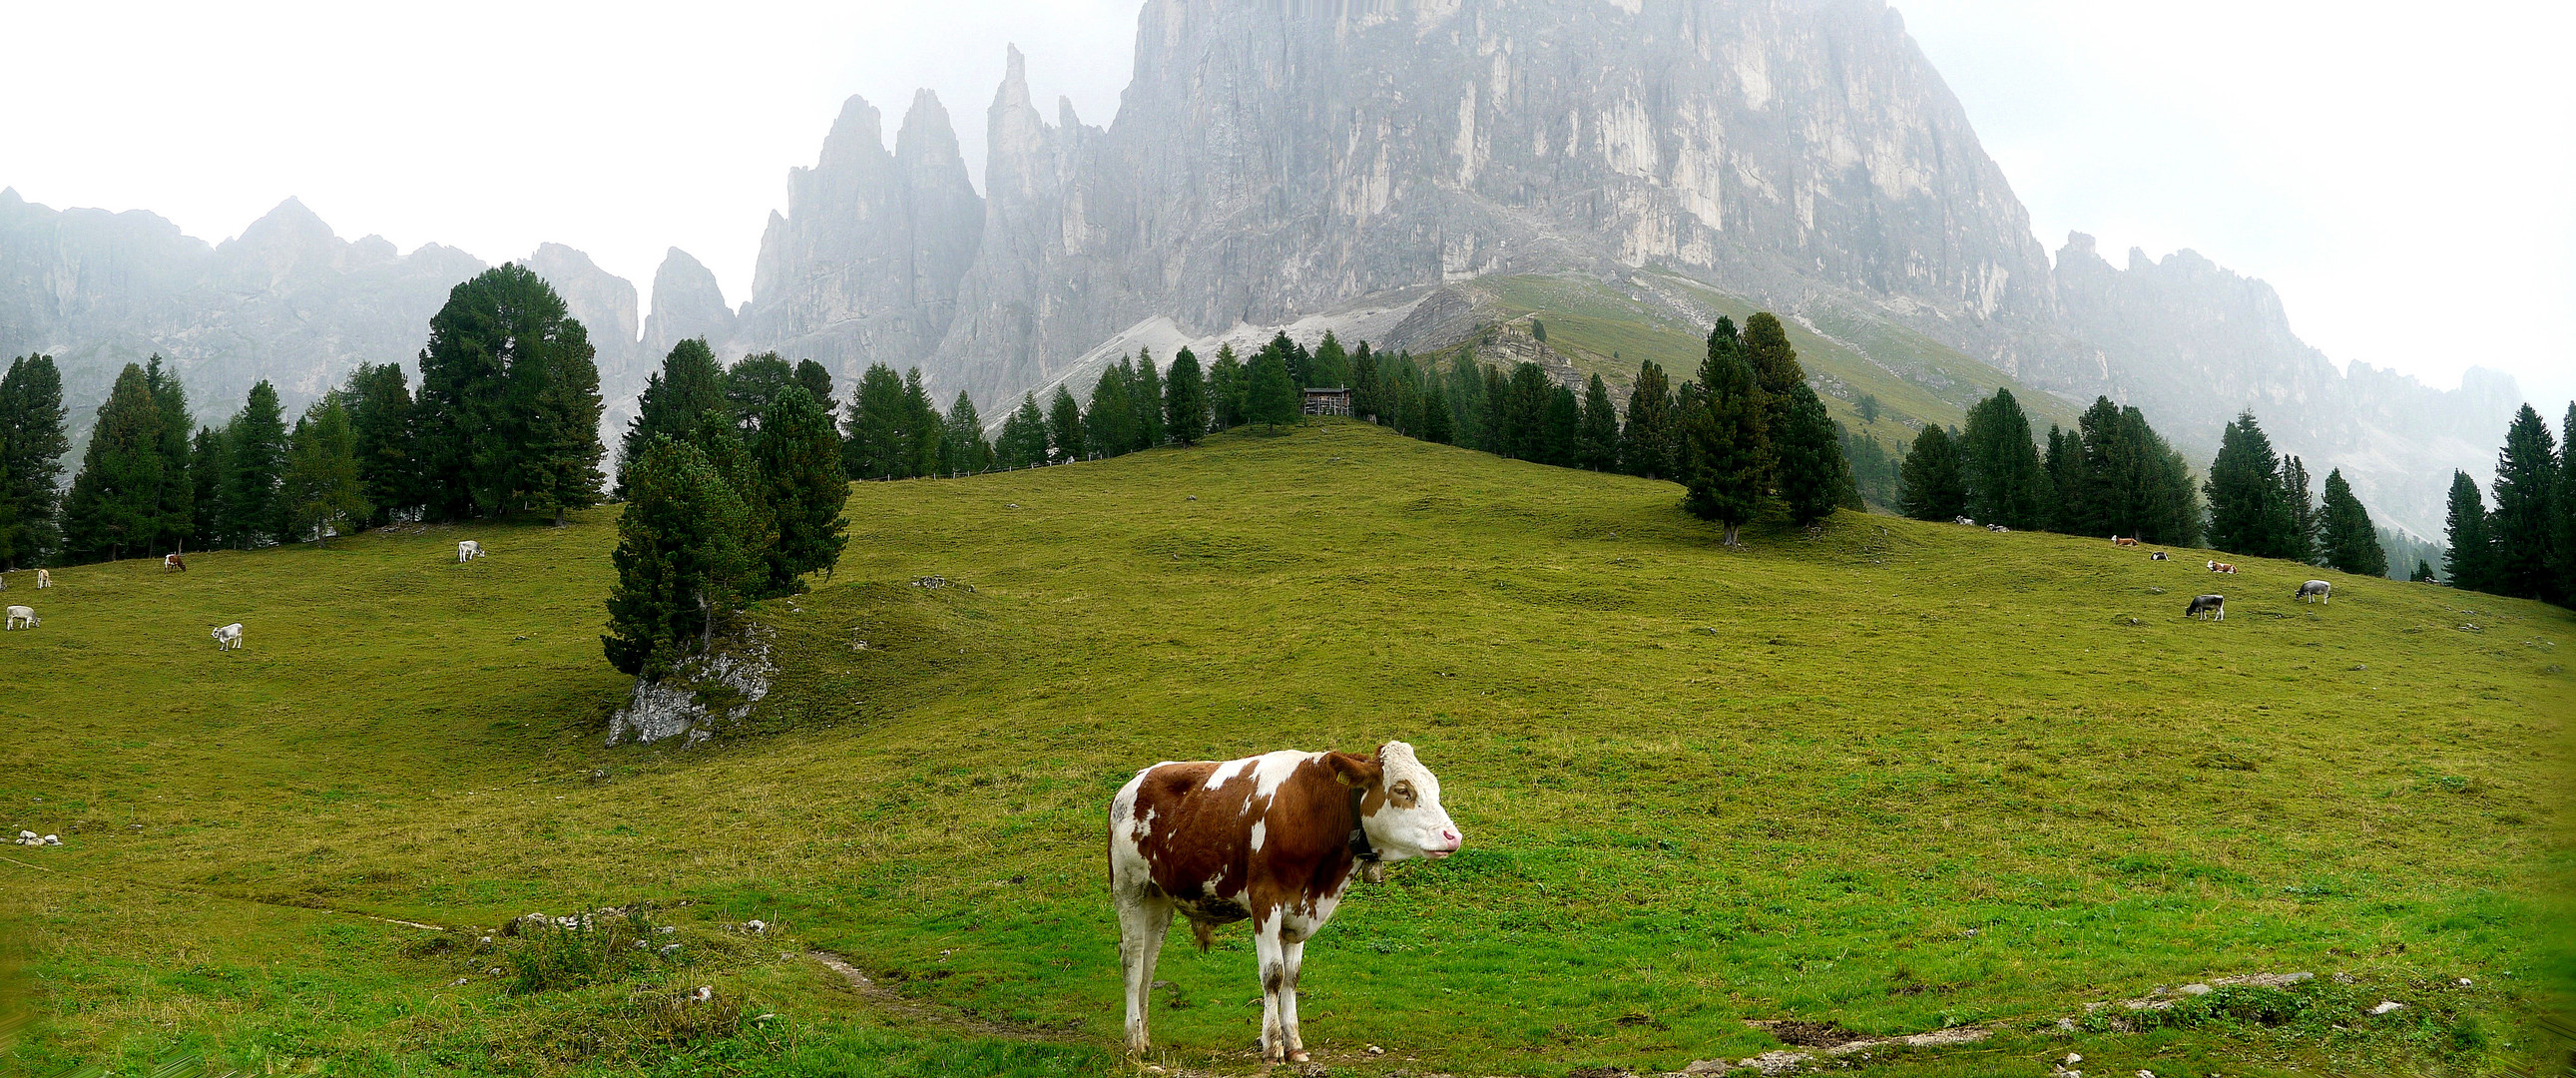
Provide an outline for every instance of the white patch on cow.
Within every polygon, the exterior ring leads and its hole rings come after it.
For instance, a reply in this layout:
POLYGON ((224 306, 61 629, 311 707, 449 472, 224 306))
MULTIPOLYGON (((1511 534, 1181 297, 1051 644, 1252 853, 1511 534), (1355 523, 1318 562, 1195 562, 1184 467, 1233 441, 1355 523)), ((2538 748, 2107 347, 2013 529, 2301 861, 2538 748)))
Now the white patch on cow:
POLYGON ((1245 762, 1255 764, 1254 772, 1255 784, 1254 797, 1266 801, 1272 797, 1278 788, 1302 766, 1321 758, 1321 753, 1303 753, 1287 750, 1262 755, 1245 762))
POLYGON ((1245 758, 1222 763, 1212 770, 1203 784, 1203 788, 1212 790, 1222 786, 1237 776, 1249 771, 1258 763, 1259 758, 1245 758))
POLYGON ((1266 820, 1256 820, 1251 827, 1249 849, 1256 854, 1265 847, 1266 831, 1266 820))

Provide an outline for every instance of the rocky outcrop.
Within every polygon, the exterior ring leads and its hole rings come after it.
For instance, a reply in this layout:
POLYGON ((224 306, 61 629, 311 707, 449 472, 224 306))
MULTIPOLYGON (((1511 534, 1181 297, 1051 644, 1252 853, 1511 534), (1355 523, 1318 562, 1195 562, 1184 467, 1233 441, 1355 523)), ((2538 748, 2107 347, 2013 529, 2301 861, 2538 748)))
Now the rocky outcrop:
POLYGON ((747 718, 755 704, 766 697, 776 673, 766 632, 756 627, 709 653, 681 660, 670 674, 657 681, 638 679, 627 706, 612 713, 605 745, 613 747, 628 741, 647 743, 678 737, 691 746, 713 735, 720 726, 747 718))
POLYGON ((689 338, 703 338, 721 351, 736 335, 736 314, 725 302, 716 276, 690 254, 675 247, 669 249, 655 276, 652 291, 652 312, 645 321, 640 351, 642 360, 655 371, 676 344, 689 338))

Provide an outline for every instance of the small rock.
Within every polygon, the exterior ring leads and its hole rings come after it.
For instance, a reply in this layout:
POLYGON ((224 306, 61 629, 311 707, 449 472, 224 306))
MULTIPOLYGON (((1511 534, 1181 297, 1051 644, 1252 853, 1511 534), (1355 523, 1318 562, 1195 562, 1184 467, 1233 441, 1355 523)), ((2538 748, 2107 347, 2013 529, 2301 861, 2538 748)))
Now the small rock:
POLYGON ((670 934, 676 932, 676 926, 656 926, 655 932, 659 934, 670 934))
POLYGON ((1173 982, 1166 980, 1154 980, 1150 986, 1153 989, 1161 989, 1170 987, 1173 982))
POLYGON ((1365 1046, 1366 1053, 1373 1056, 1376 1056, 1385 1054, 1385 1049, 1378 1045, 1370 1044, 1365 1046))
POLYGON ((487 975, 498 976, 502 974, 503 970, 498 967, 487 968, 487 975))
POLYGON ((1190 495, 1186 497, 1186 501, 1193 502, 1198 500, 1195 495, 1190 495))
POLYGON ((1154 1065, 1148 1064, 1142 1068, 1141 1073, 1149 1075, 1161 1075, 1166 1073, 1165 1068, 1158 1065, 1154 1065))
POLYGON ((2072 1065, 2081 1062, 2083 1058, 2079 1053, 2070 1052, 2065 1057, 2063 1061, 2063 1065, 2072 1065))
POLYGON ((31 831, 21 830, 18 837, 21 841, 30 840, 38 838, 37 834, 31 831))
POLYGON ((2404 1004, 2393 1001, 2384 1001, 2369 1011, 2371 1015, 2383 1015, 2403 1008, 2404 1004))
POLYGON ((2357 983, 2357 978, 2347 973, 2339 973, 2333 974, 2333 979, 2336 983, 2341 984, 2348 985, 2357 983))
POLYGON ((773 1012, 766 1012, 755 1017, 754 1021, 767 1021, 778 1016, 773 1012))
POLYGON ((2196 996, 2206 995, 2214 991, 2209 985, 2200 983, 2186 984, 2175 991, 2181 994, 2196 996))
POLYGON ((2056 1026, 2062 1031, 2070 1033, 2076 1031, 2076 1026, 2074 1022, 2071 1018, 2061 1018, 2057 1020, 2056 1026))
POLYGON ((2296 972, 2286 975, 2283 980, 2285 984, 2305 983, 2314 979, 2315 975, 2311 972, 2296 972))
POLYGON ((656 952, 659 957, 668 958, 682 947, 681 943, 674 942, 658 948, 656 952))
POLYGON ((452 982, 450 986, 461 986, 467 984, 470 979, 461 977, 452 982))
POLYGON ((494 943, 494 937, 489 935, 481 936, 478 942, 488 945, 494 943))
POLYGON ((2155 1074, 2150 1070, 2142 1068, 2135 1072, 2135 1078, 2156 1078, 2155 1074))
POLYGON ((2469 978, 2459 978, 2457 982, 2460 987, 2472 987, 2473 981, 2469 978))
MULTIPOLYGON (((46 834, 42 840, 43 844, 51 846, 59 846, 63 844, 58 835, 52 834, 46 834)), ((2467 983, 2464 979, 2463 984, 2467 983)))
POLYGON ((712 1000, 714 993, 711 986, 700 986, 687 995, 686 1000, 693 1002, 707 1002, 712 1000))
POLYGON ((767 922, 757 919, 747 921, 744 925, 745 929, 756 934, 765 934, 768 927, 767 922))

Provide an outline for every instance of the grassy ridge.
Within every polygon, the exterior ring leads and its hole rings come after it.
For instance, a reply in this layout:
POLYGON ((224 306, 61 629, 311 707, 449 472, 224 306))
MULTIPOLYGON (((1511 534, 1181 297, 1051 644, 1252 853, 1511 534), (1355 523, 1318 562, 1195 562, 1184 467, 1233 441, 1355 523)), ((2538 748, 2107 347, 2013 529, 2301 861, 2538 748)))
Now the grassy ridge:
MULTIPOLYGON (((625 692, 596 649, 611 518, 593 512, 569 528, 441 530, 202 560, 168 578, 133 563, 59 572, 42 631, 0 639, 21 758, 0 798, 69 848, 15 853, 16 926, 42 1027, 14 1050, 36 1062, 196 1047, 243 1060, 328 1060, 356 1074, 648 1067, 653 995, 704 982, 774 1022, 687 1043, 741 1074, 852 1067, 1042 1074, 1102 1067, 1118 1022, 1114 928, 1099 890, 1101 808, 1124 776, 1154 760, 1411 740, 1443 779, 1468 851, 1360 890, 1308 953, 1306 1032, 1334 1065, 1549 1074, 1580 1065, 1663 1066, 1778 1047, 1742 1018, 1826 1018, 1867 1033, 1998 1023, 1987 1045, 1879 1062, 1888 1071, 2024 1073, 2070 1046, 2113 1073, 2493 1066, 2524 1044, 2566 745, 2565 611, 2340 575, 2331 608, 2288 599, 2312 568, 2254 561, 2235 579, 2082 540, 1843 516, 1820 539, 1755 529, 1750 551, 1720 550, 1663 484, 1519 464, 1336 423, 1039 472, 856 487, 851 552, 814 594, 759 610, 782 669, 753 731, 694 749, 598 746, 602 716, 625 692), (693 946, 617 985, 514 996, 479 956, 422 948, 423 933, 314 907, 458 926, 644 899, 693 946), (2266 969, 2349 974, 2333 991, 2409 1001, 2397 1016, 2055 1036, 2027 1028, 2156 986, 2266 969), (795 950, 832 949, 933 1010, 1063 1038, 1032 1043, 875 1012, 795 950), (2215 586, 2233 599, 2226 624, 2182 620, 2185 597, 2215 586), (610 1048, 577 1052, 546 1033, 573 1018, 610 1031, 610 1048), (724 926, 753 916, 784 924, 777 950, 742 945, 724 926), (216 656, 206 626, 246 620, 250 650, 216 656), (455 567, 458 537, 482 538, 494 557, 455 567), (932 572, 976 590, 910 586, 932 572)), ((1237 1066, 1258 1025, 1248 936, 1233 931, 1207 956, 1173 946, 1155 1032, 1172 1061, 1237 1066)))

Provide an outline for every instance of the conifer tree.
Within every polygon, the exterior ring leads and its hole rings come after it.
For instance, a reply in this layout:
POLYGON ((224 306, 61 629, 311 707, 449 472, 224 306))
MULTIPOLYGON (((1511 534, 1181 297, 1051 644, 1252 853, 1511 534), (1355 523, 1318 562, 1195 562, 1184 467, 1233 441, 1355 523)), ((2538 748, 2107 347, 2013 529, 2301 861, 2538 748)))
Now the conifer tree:
POLYGON ((284 539, 295 540, 308 535, 323 547, 332 531, 353 528, 373 511, 363 496, 364 484, 357 453, 355 436, 343 400, 335 393, 327 394, 304 412, 291 433, 278 495, 288 527, 284 539))
POLYGON ((2409 577, 2409 581, 2421 583, 2433 582, 2437 579, 2435 571, 2427 560, 2419 559, 2417 567, 2413 574, 2409 577))
POLYGON ((1048 423, 1034 399, 1033 393, 1024 392, 1023 402, 1005 421, 996 450, 1002 466, 1014 468, 1029 467, 1046 463, 1049 451, 1048 423))
POLYGON ((609 632, 601 638, 607 658, 619 671, 658 681, 681 658, 707 649, 717 628, 739 605, 749 583, 763 567, 746 540, 750 516, 740 495, 699 448, 658 435, 645 445, 630 469, 630 499, 618 523, 619 543, 611 558, 619 579, 608 600, 609 632))
POLYGON ((904 432, 907 413, 904 382, 889 366, 877 362, 865 370, 845 418, 845 471, 853 479, 880 479, 900 476, 907 457, 904 432))
POLYGON ((97 414, 81 466, 70 489, 64 509, 65 552, 70 563, 113 559, 146 552, 157 535, 157 513, 164 466, 159 444, 161 417, 151 398, 149 385, 142 365, 130 363, 123 368, 97 414))
POLYGON ((1221 344, 1208 374, 1210 408, 1215 429, 1228 429, 1246 424, 1248 411, 1248 386, 1246 372, 1229 344, 1221 344))
POLYGON ((1535 458, 1541 462, 1560 467, 1574 467, 1581 433, 1582 409, 1577 397, 1565 386, 1552 384, 1547 389, 1539 451, 1535 458))
POLYGON ((2278 556, 2284 545, 2283 531, 2289 518, 2278 478, 2281 462, 2249 409, 2224 429, 2218 455, 2214 458, 2203 486, 2210 507, 2206 538, 2215 549, 2257 556, 2278 556))
POLYGON ((1385 386, 1382 379, 1380 362, 1367 341, 1362 341, 1351 357, 1351 380, 1354 416, 1376 422, 1382 421, 1380 417, 1387 411, 1384 400, 1385 386))
POLYGON ((651 375, 637 402, 637 410, 622 438, 614 497, 620 500, 627 498, 626 466, 641 456, 642 449, 656 436, 684 439, 696 429, 700 416, 712 413, 723 415, 731 422, 730 380, 704 339, 691 338, 677 343, 666 356, 659 371, 651 375))
POLYGON ((1821 522, 1851 497, 1852 477, 1842 452, 1840 435, 1821 400, 1802 379, 1785 386, 1790 405, 1781 415, 1782 426, 1773 433, 1777 456, 1776 476, 1779 492, 1793 522, 1803 527, 1821 522))
POLYGON ((1651 479, 1669 479, 1675 475, 1675 460, 1678 444, 1675 413, 1667 377, 1661 368, 1651 360, 1642 361, 1629 398, 1620 449, 1620 466, 1625 473, 1651 479))
POLYGON ((62 470, 61 459, 68 450, 60 374, 51 356, 32 353, 12 361, 5 375, 0 377, 0 569, 14 569, 41 564, 54 554, 61 542, 57 486, 62 470))
POLYGON ((1085 409, 1084 418, 1085 445, 1093 454, 1105 457, 1121 455, 1135 448, 1134 410, 1128 392, 1130 381, 1128 364, 1123 362, 1103 370, 1085 409))
POLYGON ((2464 472, 2456 471, 2448 499, 2446 529, 2448 581, 2456 588, 2491 592, 2495 588, 2494 555, 2489 538, 2488 516, 2477 484, 2464 472))
POLYGON ((2049 491, 2028 419, 2009 390, 2002 388, 1969 410, 1966 429, 1959 442, 1960 457, 1969 492, 1968 515, 1980 521, 2020 529, 2039 529, 2046 522, 2049 491))
POLYGON ((1723 545, 1739 545, 1739 526, 1752 519, 1763 499, 1772 461, 1763 419, 1767 406, 1732 322, 1721 315, 1708 339, 1707 353, 1692 391, 1684 393, 1681 414, 1684 459, 1685 510, 1724 526, 1723 545))
POLYGON ((2561 522, 2557 503, 2562 466, 2554 436, 2535 410, 2525 403, 2510 422, 2491 486, 2495 507, 2489 518, 2488 538, 2494 554, 2489 565, 2489 590, 2500 594, 2553 601, 2560 599, 2555 574, 2558 560, 2554 548, 2561 522))
POLYGON ((1139 348, 1134 376, 1130 384, 1132 409, 1137 429, 1137 449, 1148 449, 1160 446, 1167 440, 1164 403, 1165 391, 1164 382, 1148 350, 1139 348))
POLYGON ((2333 469, 2325 480, 2321 515, 2320 559, 2324 565, 2348 573, 2373 576, 2384 575, 2388 570, 2388 560, 2379 542, 2377 530, 2368 513, 2337 469, 2333 469))
POLYGON ((1284 347, 1286 339, 1283 333, 1268 347, 1257 353, 1246 373, 1247 388, 1246 401, 1248 423, 1260 423, 1274 430, 1280 424, 1295 424, 1300 421, 1302 395, 1292 382, 1284 347))
POLYGON ((2281 468, 2282 504, 2286 519, 2282 531, 2282 557, 2303 562, 2314 562, 2321 521, 2312 495, 2310 477, 2300 457, 2284 456, 2281 468))
POLYGON ((1594 373, 1588 381, 1583 399, 1573 462, 1575 466, 1604 472, 1617 470, 1620 442, 1617 410, 1600 375, 1594 373))
POLYGON ((1048 431, 1055 459, 1059 462, 1079 461, 1085 458, 1085 432, 1082 411, 1068 389, 1059 385, 1048 409, 1048 431))
MULTIPOLYGON (((759 429, 768 408, 790 386, 804 388, 797 378, 796 369, 775 351, 746 356, 729 367, 723 367, 720 382, 723 399, 723 414, 731 425, 744 430, 759 429)), ((708 361, 716 362, 711 352, 708 361)))
POLYGON ((416 398, 416 444, 432 518, 447 520, 500 516, 528 505, 559 511, 596 502, 601 478, 597 468, 606 451, 597 434, 601 410, 595 352, 580 321, 570 318, 560 297, 538 275, 518 264, 503 264, 456 286, 430 325, 429 341, 419 356, 420 388, 416 398))
POLYGON ((1421 439, 1437 444, 1453 444, 1455 435, 1454 416, 1443 392, 1436 388, 1426 390, 1422 398, 1421 439))
POLYGON ((1186 346, 1176 353, 1165 381, 1163 408, 1165 428, 1171 438, 1184 446, 1195 445, 1206 435, 1209 419, 1207 387, 1195 354, 1186 346))
POLYGON ((154 355, 147 362, 146 375, 161 422, 157 445, 163 461, 162 482, 157 498, 155 548, 179 549, 199 528, 194 516, 194 487, 187 474, 190 457, 190 434, 195 424, 189 410, 184 387, 173 369, 165 369, 161 357, 154 355))
POLYGON ((224 433, 202 425, 192 440, 190 470, 196 531, 191 537, 192 548, 210 549, 221 545, 221 528, 226 516, 223 506, 223 493, 229 467, 225 454, 224 433))
POLYGON ((760 429, 751 434, 750 458, 759 483, 758 500, 767 510, 770 538, 760 555, 761 571, 751 590, 760 598, 802 593, 804 574, 832 569, 845 545, 847 521, 842 514, 850 490, 841 469, 839 441, 830 416, 801 385, 790 384, 770 401, 760 429))
POLYGON ((794 367, 794 378, 797 385, 805 390, 827 417, 833 416, 837 409, 837 401, 833 380, 827 370, 819 363, 811 359, 801 359, 794 367))
POLYGON ((415 408, 404 369, 398 364, 359 364, 341 391, 347 411, 362 481, 362 496, 371 507, 371 520, 361 523, 382 523, 425 502, 416 454, 415 408))
POLYGON ((948 475, 975 474, 992 468, 994 460, 994 447, 984 434, 980 417, 968 392, 961 389, 948 412, 942 437, 940 470, 948 475))
POLYGON ((2559 517, 2556 540, 2558 592, 2562 604, 2576 605, 2576 402, 2571 402, 2563 421, 2560 442, 2560 479, 2557 501, 2559 517))
POLYGON ((1348 354, 1329 328, 1323 339, 1313 351, 1309 363, 1306 385, 1331 388, 1348 386, 1350 381, 1350 364, 1348 354))
POLYGON ((1451 418, 1451 444, 1480 449, 1486 445, 1486 370, 1473 359, 1471 351, 1463 350, 1453 356, 1448 372, 1431 379, 1438 383, 1451 418))
POLYGON ((288 437, 278 396, 269 381, 261 380, 252 387, 242 408, 225 428, 225 457, 227 469, 222 498, 225 514, 217 533, 222 542, 239 549, 251 549, 284 538, 292 527, 278 489, 284 468, 288 437))
POLYGON ((908 369, 905 378, 903 424, 904 457, 900 474, 907 477, 927 476, 937 473, 941 456, 941 442, 946 426, 926 388, 919 367, 908 369))
MULTIPOLYGON (((1779 319, 1768 311, 1758 311, 1749 316, 1744 324, 1742 341, 1746 360, 1754 370, 1756 382, 1765 397, 1764 428, 1778 449, 1781 435, 1791 424, 1791 411, 1797 406, 1793 387, 1806 384, 1804 371, 1779 319)), ((1776 475, 1770 478, 1770 485, 1777 489, 1782 479, 1776 475)), ((1774 464, 1785 466, 1786 457, 1779 457, 1774 464)))
POLYGON ((1968 493, 1958 448, 1948 432, 1938 424, 1927 423, 1915 440, 1900 469, 1901 507, 1906 516, 1919 520, 1948 522, 1966 514, 1968 493))

